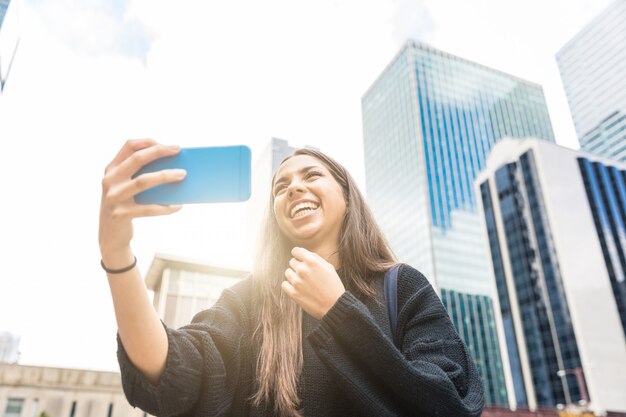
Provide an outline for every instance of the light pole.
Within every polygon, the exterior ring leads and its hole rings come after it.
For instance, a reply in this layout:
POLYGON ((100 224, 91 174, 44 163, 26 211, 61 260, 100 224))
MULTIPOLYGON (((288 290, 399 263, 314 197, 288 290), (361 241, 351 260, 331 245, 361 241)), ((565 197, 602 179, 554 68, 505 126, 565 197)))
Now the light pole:
MULTIPOLYGON (((582 399, 580 401, 584 403, 585 409, 589 402, 589 400, 584 380, 583 374, 583 370, 580 366, 576 368, 563 370, 558 370, 557 375, 563 379, 567 374, 574 374, 576 377, 582 399)), ((569 397, 569 391, 568 394, 569 397)))

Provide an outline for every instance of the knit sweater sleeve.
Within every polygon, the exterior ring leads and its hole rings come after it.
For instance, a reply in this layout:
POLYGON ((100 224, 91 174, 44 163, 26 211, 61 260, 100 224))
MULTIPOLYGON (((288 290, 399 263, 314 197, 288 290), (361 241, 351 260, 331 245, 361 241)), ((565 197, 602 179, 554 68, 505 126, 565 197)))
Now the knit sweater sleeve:
POLYGON ((213 307, 197 314, 190 324, 179 329, 171 329, 164 325, 168 340, 168 350, 165 368, 156 384, 152 384, 131 362, 118 335, 118 360, 121 372, 123 390, 130 404, 156 416, 162 417, 188 415, 226 415, 231 407, 242 376, 242 355, 243 336, 242 327, 247 314, 241 292, 235 287, 245 285, 243 282, 230 289, 226 289, 213 307))
POLYGON ((320 358, 355 403, 362 405, 362 415, 375 416, 439 416, 472 417, 480 415, 483 407, 483 394, 482 383, 475 365, 434 290, 423 275, 407 265, 402 265, 398 277, 398 318, 395 338, 398 342, 398 349, 376 322, 365 305, 349 292, 344 293, 324 317, 315 331, 309 335, 309 340, 320 358))

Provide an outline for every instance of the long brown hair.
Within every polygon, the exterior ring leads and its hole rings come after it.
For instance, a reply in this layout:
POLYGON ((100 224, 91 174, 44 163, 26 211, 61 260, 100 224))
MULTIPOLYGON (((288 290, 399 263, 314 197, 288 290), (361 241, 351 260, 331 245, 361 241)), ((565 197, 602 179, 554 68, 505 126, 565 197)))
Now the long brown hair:
MULTIPOLYGON (((259 239, 253 274, 255 285, 260 301, 260 319, 255 331, 260 343, 260 351, 257 363, 258 389, 252 399, 256 405, 265 404, 272 407, 276 415, 282 417, 299 417, 298 382, 303 368, 301 323, 302 309, 281 290, 280 285, 284 278, 284 272, 288 267, 292 245, 280 230, 274 212, 274 196, 270 191, 270 201, 259 239)), ((294 156, 307 155, 315 158, 325 165, 342 189, 346 205, 346 213, 341 227, 338 251, 344 283, 347 289, 358 295, 373 298, 376 294, 372 283, 373 273, 384 271, 395 263, 395 258, 353 179, 344 167, 320 151, 301 147, 284 159, 281 164, 294 156)), ((273 186, 276 173, 271 180, 273 186)))

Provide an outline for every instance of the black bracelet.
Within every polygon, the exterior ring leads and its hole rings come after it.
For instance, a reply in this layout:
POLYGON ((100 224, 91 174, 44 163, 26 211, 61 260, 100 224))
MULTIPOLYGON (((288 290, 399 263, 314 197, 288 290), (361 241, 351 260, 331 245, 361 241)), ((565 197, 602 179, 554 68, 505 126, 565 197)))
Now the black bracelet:
POLYGON ((131 270, 136 266, 137 262, 137 259, 134 255, 134 261, 129 266, 119 269, 110 269, 106 267, 102 260, 101 261, 100 263, 102 268, 109 274, 119 274, 127 272, 131 270))

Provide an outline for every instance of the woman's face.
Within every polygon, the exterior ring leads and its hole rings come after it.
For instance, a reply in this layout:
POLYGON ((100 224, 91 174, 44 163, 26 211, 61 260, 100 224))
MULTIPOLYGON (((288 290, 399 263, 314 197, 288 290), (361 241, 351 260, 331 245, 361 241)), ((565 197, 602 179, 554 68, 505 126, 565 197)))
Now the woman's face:
POLYGON ((338 244, 340 231, 346 210, 346 205, 342 189, 330 172, 320 160, 308 155, 297 155, 287 160, 280 166, 276 175, 272 190, 274 197, 274 213, 280 229, 294 246, 300 246, 312 250, 331 245, 336 248, 338 244))

